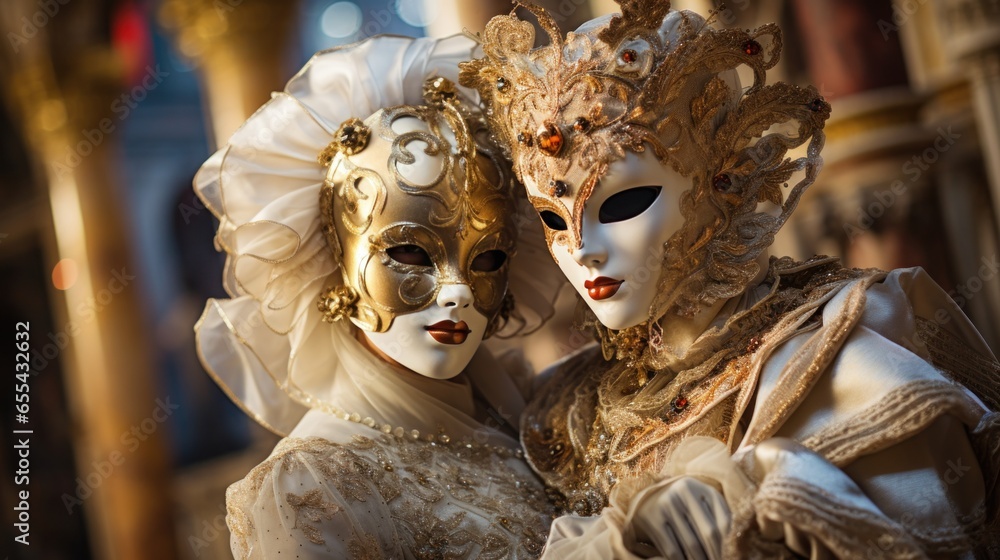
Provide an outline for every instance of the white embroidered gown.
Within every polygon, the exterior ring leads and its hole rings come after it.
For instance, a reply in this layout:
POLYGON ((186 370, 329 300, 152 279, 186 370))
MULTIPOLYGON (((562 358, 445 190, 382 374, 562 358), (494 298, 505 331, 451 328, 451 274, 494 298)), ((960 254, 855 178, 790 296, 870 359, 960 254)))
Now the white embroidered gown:
MULTIPOLYGON (((320 53, 244 125, 203 165, 194 182, 199 197, 220 221, 216 245, 228 254, 224 283, 230 299, 210 300, 196 328, 199 355, 207 371, 243 410, 261 424, 284 437, 268 459, 228 490, 227 503, 232 549, 239 559, 329 558, 533 558, 541 552, 553 512, 542 485, 520 456, 514 427, 525 402, 508 369, 482 348, 459 378, 449 381, 434 380, 388 365, 361 346, 346 323, 325 324, 316 305, 319 294, 341 270, 323 235, 318 199, 325 172, 316 157, 331 142, 339 124, 352 117, 363 118, 386 106, 422 104, 422 86, 428 77, 443 76, 457 82, 457 63, 470 58, 475 42, 461 36, 438 40, 384 36, 320 53)), ((510 289, 516 298, 515 315, 530 327, 545 319, 563 279, 555 270, 539 233, 525 232, 511 261, 510 289)))

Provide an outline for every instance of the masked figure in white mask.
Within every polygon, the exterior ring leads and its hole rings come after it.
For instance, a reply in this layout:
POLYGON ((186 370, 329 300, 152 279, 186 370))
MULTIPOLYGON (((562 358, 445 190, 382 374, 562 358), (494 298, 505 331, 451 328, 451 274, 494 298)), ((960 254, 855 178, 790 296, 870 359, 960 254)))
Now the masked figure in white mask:
POLYGON ((672 11, 664 0, 621 0, 622 15, 594 20, 564 37, 547 12, 524 1, 549 36, 550 44, 536 48, 533 26, 514 15, 494 17, 481 37, 484 56, 463 65, 461 82, 480 91, 493 133, 506 149, 544 226, 551 255, 586 304, 584 323, 596 331, 601 347, 587 349, 558 364, 522 418, 522 440, 530 463, 578 515, 557 519, 546 553, 553 558, 723 557, 804 555, 867 558, 967 557, 997 553, 1000 376, 996 359, 961 311, 922 270, 850 270, 828 257, 801 262, 767 257, 767 248, 819 171, 829 105, 814 89, 764 81, 782 49, 778 27, 718 30, 696 13, 672 11), (743 67, 752 82, 742 88, 736 70, 743 67))
POLYGON ((319 54, 258 112, 199 171, 195 189, 221 222, 216 243, 229 254, 225 280, 232 299, 210 301, 197 328, 199 350, 206 368, 248 415, 285 437, 266 460, 228 490, 227 505, 232 548, 236 558, 529 558, 539 555, 553 513, 543 487, 523 460, 516 437, 516 419, 524 404, 518 379, 480 345, 486 336, 530 331, 549 315, 559 276, 541 244, 516 250, 517 212, 509 169, 485 137, 485 124, 454 84, 458 61, 469 57, 473 43, 464 37, 441 40, 382 37, 319 54))

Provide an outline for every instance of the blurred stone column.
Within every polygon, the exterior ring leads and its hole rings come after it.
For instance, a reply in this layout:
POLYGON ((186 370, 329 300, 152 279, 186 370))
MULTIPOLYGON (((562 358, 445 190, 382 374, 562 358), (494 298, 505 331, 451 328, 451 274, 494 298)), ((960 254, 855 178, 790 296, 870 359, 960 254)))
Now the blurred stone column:
MULTIPOLYGON (((60 351, 68 405, 75 425, 71 426, 78 486, 63 489, 63 504, 46 504, 48 515, 85 515, 93 557, 110 560, 175 558, 169 459, 164 436, 175 405, 168 394, 155 390, 156 377, 140 285, 143 281, 131 259, 131 234, 113 164, 114 142, 111 135, 118 124, 110 119, 116 98, 122 94, 121 64, 107 43, 106 31, 111 12, 96 1, 67 5, 18 48, 1 54, 4 96, 20 119, 38 187, 46 193, 52 220, 42 230, 51 232, 53 252, 50 263, 71 262, 63 274, 52 273, 62 291, 51 290, 57 333, 31 332, 33 347, 41 352, 47 344, 60 351)), ((0 17, 5 32, 39 9, 35 1, 6 2, 0 17)))
MULTIPOLYGON (((514 4, 509 0, 478 0, 474 2, 463 0, 425 0, 425 1, 443 4, 440 9, 442 13, 457 13, 457 18, 445 18, 427 30, 429 35, 438 37, 462 32, 463 28, 474 34, 482 31, 489 20, 497 15, 510 13, 514 4)), ((593 17, 594 11, 591 5, 603 2, 601 0, 533 0, 537 5, 545 7, 564 33, 576 29, 579 25, 593 17)), ((547 41, 547 37, 540 32, 537 39, 547 41)), ((520 17, 527 17, 522 9, 520 17)), ((598 16, 606 12, 597 12, 598 16)), ((611 9, 608 13, 617 9, 611 9)))
POLYGON ((938 0, 936 4, 942 28, 942 35, 947 55, 964 66, 969 79, 973 98, 978 132, 991 187, 994 216, 1000 216, 1000 3, 995 0, 938 0))
POLYGON ((459 0, 452 0, 454 7, 454 11, 457 12, 459 21, 462 27, 474 33, 480 32, 484 29, 487 22, 494 16, 511 12, 513 5, 509 0, 479 0, 475 2, 471 2, 459 0))
MULTIPOLYGON (((955 279, 955 297, 965 302, 964 309, 995 352, 1000 351, 1000 278, 985 282, 980 276, 985 262, 998 257, 997 190, 990 188, 987 165, 996 164, 1000 157, 995 148, 984 147, 990 135, 996 135, 997 120, 981 114, 975 99, 975 91, 983 92, 982 82, 977 88, 975 73, 979 64, 971 54, 975 45, 986 47, 991 44, 996 54, 996 36, 983 36, 948 22, 940 13, 944 7, 957 8, 957 3, 916 2, 912 0, 897 0, 895 4, 894 19, 887 31, 898 32, 902 40, 914 88, 927 98, 921 114, 925 129, 950 131, 957 138, 954 146, 945 153, 933 173, 946 235, 955 279), (956 49, 948 44, 964 46, 966 64, 955 63, 956 49), (981 288, 972 293, 969 286, 981 288)), ((976 25, 988 26, 991 20, 989 14, 984 13, 976 25)), ((991 22, 996 26, 996 13, 991 22)))
POLYGON ((902 49, 896 33, 887 33, 880 23, 894 21, 890 1, 846 0, 795 0, 794 7, 807 70, 812 81, 833 106, 824 153, 825 166, 815 186, 808 192, 798 213, 797 226, 805 245, 803 252, 816 249, 841 255, 848 265, 890 269, 905 266, 924 265, 936 279, 947 284, 949 266, 935 199, 931 173, 927 173, 953 143, 951 137, 939 141, 935 132, 924 129, 920 119, 922 99, 910 89, 902 49))
MULTIPOLYGON (((716 7, 711 0, 671 0, 671 8, 675 10, 689 10, 697 13, 707 18, 710 11, 714 10, 716 7)), ((621 9, 618 3, 614 0, 590 0, 590 6, 595 18, 606 14, 615 13, 620 13, 621 9)))
MULTIPOLYGON (((295 0, 163 0, 158 15, 159 21, 173 37, 175 48, 197 69, 208 126, 209 145, 214 148, 225 145, 229 138, 255 111, 269 100, 273 91, 281 91, 297 69, 295 32, 300 14, 300 3, 295 0)), ((228 531, 224 525, 226 488, 266 457, 276 442, 273 435, 253 424, 254 444, 240 453, 212 460, 180 471, 175 482, 177 509, 177 538, 184 543, 179 558, 221 558, 230 556, 228 531)))
POLYGON ((173 34, 178 50, 198 67, 211 128, 209 136, 214 146, 221 146, 252 113, 269 99, 271 92, 281 90, 292 74, 289 54, 292 35, 298 14, 298 2, 294 0, 164 0, 159 13, 160 21, 173 34))

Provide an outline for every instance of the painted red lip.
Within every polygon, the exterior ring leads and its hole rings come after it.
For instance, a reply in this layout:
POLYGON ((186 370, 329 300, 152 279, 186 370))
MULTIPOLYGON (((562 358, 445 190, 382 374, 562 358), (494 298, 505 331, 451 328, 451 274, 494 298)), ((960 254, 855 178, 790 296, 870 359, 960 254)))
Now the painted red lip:
POLYGON ((624 281, 602 276, 590 280, 586 280, 583 285, 588 291, 589 297, 594 300, 603 300, 611 297, 615 295, 624 281))
POLYGON ((424 327, 436 341, 443 344, 456 345, 464 343, 471 331, 465 321, 456 322, 448 320, 443 320, 431 325, 424 327))

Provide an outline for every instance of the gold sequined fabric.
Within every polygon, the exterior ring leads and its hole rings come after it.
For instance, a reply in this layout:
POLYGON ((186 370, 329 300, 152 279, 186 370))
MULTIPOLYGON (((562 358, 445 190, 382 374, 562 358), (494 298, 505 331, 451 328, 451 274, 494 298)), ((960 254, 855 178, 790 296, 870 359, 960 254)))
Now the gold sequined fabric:
POLYGON ((228 523, 234 536, 233 548, 238 558, 325 557, 359 559, 382 558, 449 559, 471 558, 496 559, 536 558, 540 553, 554 512, 543 488, 522 460, 487 447, 433 443, 363 430, 344 444, 317 437, 285 438, 271 456, 227 491, 228 523))

